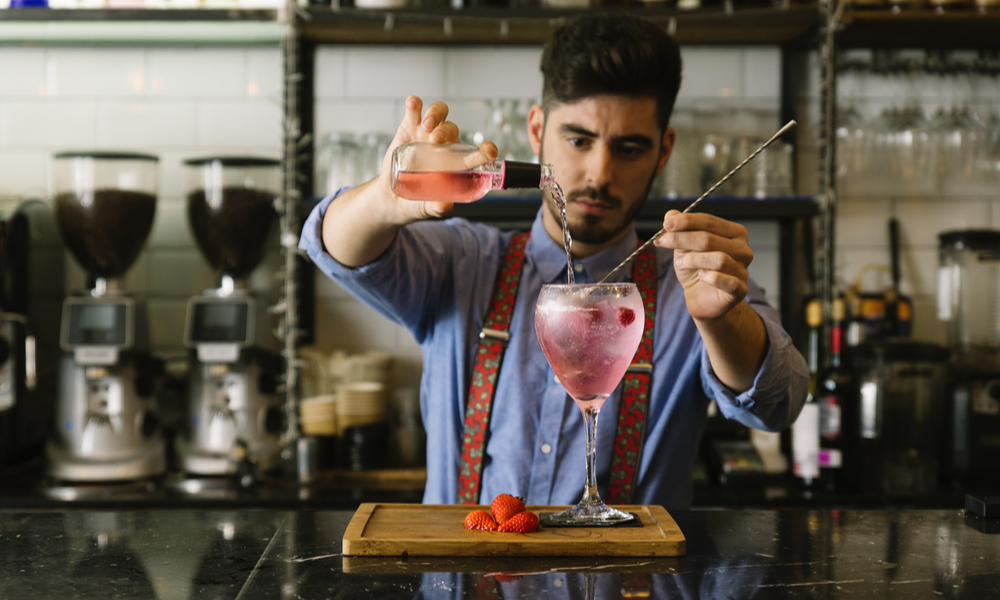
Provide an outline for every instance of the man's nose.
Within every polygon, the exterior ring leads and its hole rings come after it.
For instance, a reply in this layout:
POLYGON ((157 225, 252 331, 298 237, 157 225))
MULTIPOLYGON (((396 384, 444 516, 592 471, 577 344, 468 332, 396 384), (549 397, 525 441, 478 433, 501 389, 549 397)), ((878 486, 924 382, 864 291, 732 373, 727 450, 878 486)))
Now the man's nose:
POLYGON ((613 158, 609 148, 603 145, 597 145, 590 154, 587 172, 588 184, 593 187, 599 189, 611 183, 613 178, 613 171, 614 169, 613 158))

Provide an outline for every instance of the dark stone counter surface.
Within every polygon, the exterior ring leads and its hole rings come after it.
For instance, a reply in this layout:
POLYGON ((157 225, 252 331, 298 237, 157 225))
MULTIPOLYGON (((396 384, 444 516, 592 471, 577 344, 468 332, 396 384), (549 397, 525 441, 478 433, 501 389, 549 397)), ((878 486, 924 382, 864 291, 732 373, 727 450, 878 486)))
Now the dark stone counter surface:
POLYGON ((60 509, 56 510, 0 510, 0 598, 69 600, 77 598, 124 599, 238 598, 242 599, 465 599, 498 598, 566 599, 671 598, 894 598, 1000 598, 1000 535, 984 534, 966 525, 961 510, 875 511, 750 510, 681 512, 674 515, 687 539, 687 556, 679 558, 590 559, 516 558, 342 557, 341 537, 353 513, 349 511, 215 510, 167 509, 108 512, 60 509))

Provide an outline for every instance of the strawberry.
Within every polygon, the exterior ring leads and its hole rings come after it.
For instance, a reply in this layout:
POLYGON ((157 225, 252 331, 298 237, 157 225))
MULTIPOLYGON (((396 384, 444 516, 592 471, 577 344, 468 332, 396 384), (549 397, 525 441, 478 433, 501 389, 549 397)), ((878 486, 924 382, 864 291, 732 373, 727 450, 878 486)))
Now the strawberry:
POLYGON ((484 510, 474 510, 465 517, 464 524, 466 528, 471 530, 496 531, 498 527, 497 523, 489 513, 484 510))
POLYGON ((529 511, 525 511, 516 514, 500 525, 498 531, 502 532, 525 533, 530 533, 538 530, 539 526, 539 521, 537 515, 529 511))
POLYGON ((625 307, 619 307, 618 321, 622 327, 626 327, 632 323, 636 319, 635 314, 633 310, 625 307))
POLYGON ((508 494, 501 494, 496 496, 491 505, 491 512, 498 525, 501 525, 514 515, 523 512, 525 509, 522 499, 508 494))
POLYGON ((514 573, 501 572, 497 573, 490 573, 486 576, 491 576, 498 582, 502 583, 515 581, 521 578, 521 575, 514 573))

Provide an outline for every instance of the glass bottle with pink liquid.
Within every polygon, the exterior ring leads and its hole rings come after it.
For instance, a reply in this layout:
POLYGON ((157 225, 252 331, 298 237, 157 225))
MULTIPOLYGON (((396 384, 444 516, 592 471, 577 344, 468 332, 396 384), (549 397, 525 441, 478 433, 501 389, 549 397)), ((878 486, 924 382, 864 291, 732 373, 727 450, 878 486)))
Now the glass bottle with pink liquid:
POLYGON ((493 161, 486 158, 477 146, 470 144, 437 144, 426 142, 413 142, 398 146, 393 152, 391 165, 392 189, 400 197, 417 201, 464 203, 476 201, 492 190, 549 188, 554 184, 553 166, 507 160, 493 161))
POLYGON ((633 520, 633 515, 608 506, 601 500, 596 484, 595 449, 597 419, 602 406, 621 381, 631 362, 641 341, 645 320, 642 300, 635 283, 583 284, 543 285, 536 304, 535 329, 542 350, 559 381, 580 409, 584 419, 586 436, 586 471, 583 497, 577 505, 561 512, 546 516, 545 523, 555 525, 605 526, 633 520))

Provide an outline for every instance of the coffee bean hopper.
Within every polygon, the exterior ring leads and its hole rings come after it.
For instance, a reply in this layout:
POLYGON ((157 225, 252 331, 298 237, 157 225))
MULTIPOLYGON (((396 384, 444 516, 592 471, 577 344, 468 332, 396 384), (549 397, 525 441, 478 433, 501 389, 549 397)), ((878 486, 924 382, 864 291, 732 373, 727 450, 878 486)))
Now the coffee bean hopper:
POLYGON ((191 180, 187 203, 189 224, 199 249, 220 278, 219 286, 189 300, 185 330, 185 343, 191 350, 189 374, 189 418, 187 434, 177 442, 180 466, 186 473, 197 476, 238 475, 241 480, 252 470, 251 478, 281 467, 279 437, 284 420, 276 385, 282 366, 275 337, 271 332, 266 304, 258 301, 248 286, 248 277, 262 260, 278 217, 274 205, 280 185, 279 161, 247 157, 214 157, 186 160, 191 180))
POLYGON ((165 445, 153 399, 154 362, 148 353, 147 324, 143 301, 127 294, 120 280, 141 252, 153 224, 156 207, 158 157, 124 152, 58 153, 54 158, 55 195, 54 204, 57 225, 68 250, 87 273, 87 290, 81 295, 67 297, 63 304, 60 338, 61 350, 55 428, 47 447, 50 476, 57 481, 94 482, 138 481, 165 473, 166 467, 165 445))

